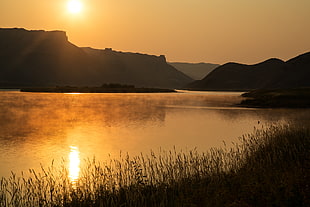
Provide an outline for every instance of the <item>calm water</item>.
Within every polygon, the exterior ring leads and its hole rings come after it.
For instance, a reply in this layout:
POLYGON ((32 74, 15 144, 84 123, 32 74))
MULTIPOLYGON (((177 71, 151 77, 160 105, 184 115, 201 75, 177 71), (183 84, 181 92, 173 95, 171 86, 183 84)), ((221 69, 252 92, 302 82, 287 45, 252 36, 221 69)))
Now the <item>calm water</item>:
POLYGON ((172 149, 175 145, 176 149, 192 149, 196 147, 198 151, 204 151, 211 147, 218 147, 223 146, 223 140, 228 144, 238 140, 239 136, 253 131, 254 127, 258 128, 269 123, 293 121, 310 121, 310 111, 303 109, 251 109, 232 107, 232 105, 241 101, 240 93, 206 92, 181 93, 173 94, 61 94, 25 93, 10 91, 0 91, 0 176, 9 176, 11 169, 15 172, 26 171, 30 168, 40 168, 40 163, 44 166, 50 166, 53 160, 59 162, 63 159, 67 160, 72 179, 78 177, 79 163, 83 160, 95 156, 97 160, 105 160, 109 154, 113 157, 118 156, 120 152, 129 152, 131 156, 141 153, 149 153, 151 149, 155 151, 161 149, 172 149))

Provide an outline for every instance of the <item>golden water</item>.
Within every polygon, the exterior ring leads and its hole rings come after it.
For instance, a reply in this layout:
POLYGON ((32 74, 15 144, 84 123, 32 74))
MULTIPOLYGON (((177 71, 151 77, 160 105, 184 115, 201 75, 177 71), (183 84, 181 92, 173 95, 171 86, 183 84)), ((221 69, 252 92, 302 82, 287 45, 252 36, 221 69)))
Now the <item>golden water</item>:
POLYGON ((8 91, 0 93, 0 176, 8 176, 11 170, 17 172, 26 171, 30 168, 40 168, 40 163, 44 166, 49 166, 52 162, 59 163, 65 159, 70 179, 73 183, 79 176, 81 164, 85 159, 95 156, 97 160, 104 160, 109 156, 113 158, 119 156, 120 152, 135 155, 141 153, 148 153, 152 150, 177 148, 178 149, 191 149, 195 148, 199 151, 203 151, 213 147, 223 146, 223 140, 228 145, 232 142, 238 142, 237 138, 243 134, 252 132, 254 127, 259 127, 270 123, 304 119, 309 120, 309 110, 265 109, 249 109, 234 107, 232 106, 240 101, 240 93, 202 92, 167 94, 64 94, 26 93, 8 91))

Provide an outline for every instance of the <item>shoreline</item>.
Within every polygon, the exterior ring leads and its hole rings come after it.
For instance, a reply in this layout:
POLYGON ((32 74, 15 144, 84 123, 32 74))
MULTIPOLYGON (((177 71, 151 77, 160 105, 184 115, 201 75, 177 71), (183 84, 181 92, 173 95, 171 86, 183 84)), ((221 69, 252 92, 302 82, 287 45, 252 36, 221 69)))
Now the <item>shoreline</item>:
POLYGON ((109 87, 78 87, 66 86, 64 87, 32 87, 22 88, 21 87, 20 92, 25 92, 46 93, 177 93, 177 91, 173 89, 150 88, 145 88, 125 87, 120 87, 122 88, 116 87, 117 88, 109 87))
POLYGON ((244 93, 240 96, 246 98, 236 105, 241 107, 260 108, 310 108, 310 88, 291 88, 289 89, 259 89, 244 93))

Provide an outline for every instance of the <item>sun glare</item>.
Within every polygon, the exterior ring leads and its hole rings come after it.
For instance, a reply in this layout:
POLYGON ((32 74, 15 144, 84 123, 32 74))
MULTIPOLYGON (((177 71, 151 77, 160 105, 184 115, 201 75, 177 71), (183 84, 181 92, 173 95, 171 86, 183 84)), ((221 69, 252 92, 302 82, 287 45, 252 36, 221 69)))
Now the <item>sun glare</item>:
POLYGON ((68 0, 67 8, 70 13, 75 14, 80 13, 82 10, 83 6, 81 1, 77 0, 70 0, 69 2, 68 0))
POLYGON ((69 161, 69 178, 72 183, 75 184, 79 177, 80 167, 80 161, 79 150, 78 148, 74 146, 70 146, 69 161))

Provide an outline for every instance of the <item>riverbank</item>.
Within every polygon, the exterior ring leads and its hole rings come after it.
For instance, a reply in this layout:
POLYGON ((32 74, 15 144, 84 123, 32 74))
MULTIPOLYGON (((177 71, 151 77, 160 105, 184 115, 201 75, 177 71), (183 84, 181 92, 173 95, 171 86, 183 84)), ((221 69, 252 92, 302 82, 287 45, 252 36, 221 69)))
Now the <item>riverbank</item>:
POLYGON ((142 155, 135 157, 124 156, 118 160, 112 160, 101 163, 94 160, 88 161, 79 178, 76 182, 72 183, 68 177, 68 173, 64 168, 60 171, 52 168, 44 169, 40 172, 31 171, 33 176, 29 178, 17 178, 14 173, 9 179, 0 179, 0 206, 148 206, 309 206, 310 202, 309 196, 310 164, 310 128, 288 125, 283 126, 272 126, 268 128, 263 128, 241 138, 241 144, 237 145, 231 149, 226 148, 212 149, 204 153, 199 153, 195 150, 189 151, 163 151, 158 154, 142 155))
POLYGON ((172 89, 149 88, 137 88, 133 86, 113 85, 114 86, 104 85, 106 86, 96 87, 82 87, 66 86, 46 87, 35 87, 21 88, 20 92, 33 92, 52 93, 175 93, 176 91, 172 89))
POLYGON ((241 95, 246 98, 238 106, 248 107, 265 108, 310 108, 310 88, 298 88, 294 89, 266 89, 254 90, 241 95))

